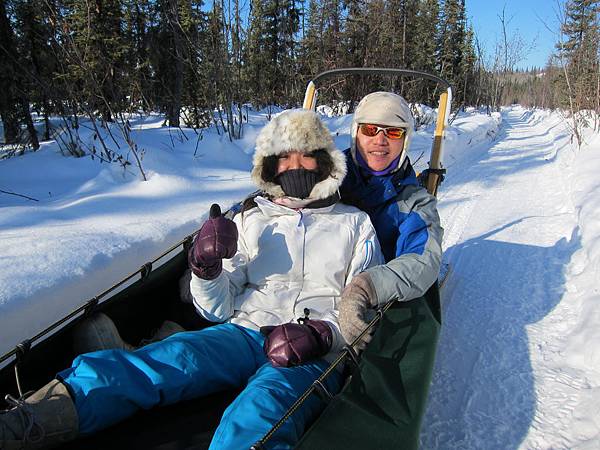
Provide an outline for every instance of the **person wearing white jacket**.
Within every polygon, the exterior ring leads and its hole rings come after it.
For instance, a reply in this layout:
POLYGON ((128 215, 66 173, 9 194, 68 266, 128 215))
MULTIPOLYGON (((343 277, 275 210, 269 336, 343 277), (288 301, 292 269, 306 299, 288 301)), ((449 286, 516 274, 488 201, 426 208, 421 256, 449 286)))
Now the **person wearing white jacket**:
POLYGON ((262 196, 253 199, 257 206, 233 218, 239 232, 237 252, 233 258, 223 261, 223 270, 217 278, 209 281, 193 274, 190 287, 196 309, 208 320, 214 322, 229 322, 257 330, 265 326, 273 326, 296 321, 308 308, 310 320, 325 320, 332 331, 332 352, 339 350, 346 344, 339 330, 337 304, 343 287, 357 274, 381 260, 373 228, 365 213, 360 213, 354 208, 337 202, 320 208, 305 207, 297 210, 275 203, 262 196), (270 252, 264 251, 271 248, 279 250, 270 252))
MULTIPOLYGON (((247 199, 241 212, 231 221, 220 214, 219 208, 213 205, 210 216, 200 230, 188 255, 192 275, 190 289, 197 311, 216 325, 197 331, 177 333, 163 340, 132 351, 115 349, 81 355, 53 381, 10 411, 0 415, 0 439, 29 448, 42 448, 100 430, 129 416, 141 409, 170 404, 226 389, 245 387, 225 412, 212 440, 210 449, 247 449, 264 436, 294 402, 328 366, 328 361, 345 344, 338 325, 338 303, 343 290, 353 277, 368 268, 384 261, 373 227, 366 213, 340 203, 338 190, 346 172, 345 156, 335 146, 329 132, 313 111, 291 110, 276 116, 263 128, 257 139, 252 176, 261 191, 260 195, 247 199), (46 437, 29 447, 29 428, 21 426, 23 414, 44 429, 46 437)), ((325 404, 312 395, 269 440, 266 448, 292 448, 325 404)), ((335 373, 325 381, 326 390, 335 394, 341 387, 341 374, 335 373)))

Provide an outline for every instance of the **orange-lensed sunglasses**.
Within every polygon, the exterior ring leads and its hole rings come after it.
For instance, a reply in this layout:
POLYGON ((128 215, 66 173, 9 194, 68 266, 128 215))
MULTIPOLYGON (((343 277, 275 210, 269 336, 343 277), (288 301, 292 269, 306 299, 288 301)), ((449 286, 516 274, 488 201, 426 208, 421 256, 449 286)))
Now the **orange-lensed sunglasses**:
POLYGON ((402 139, 406 131, 402 128, 396 127, 381 127, 377 125, 371 124, 360 124, 359 127, 362 134, 369 137, 373 137, 377 135, 381 130, 386 137, 393 140, 397 140, 402 139))

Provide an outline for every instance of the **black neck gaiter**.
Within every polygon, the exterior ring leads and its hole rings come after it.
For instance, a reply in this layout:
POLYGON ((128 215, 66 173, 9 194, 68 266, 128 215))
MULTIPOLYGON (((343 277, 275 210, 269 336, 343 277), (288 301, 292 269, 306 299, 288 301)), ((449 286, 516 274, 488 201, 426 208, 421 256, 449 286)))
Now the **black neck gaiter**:
POLYGON ((317 172, 301 168, 302 169, 295 169, 287 170, 276 176, 274 180, 277 184, 281 186, 284 192, 287 196, 302 199, 309 197, 310 193, 315 185, 318 181, 319 175, 317 172))

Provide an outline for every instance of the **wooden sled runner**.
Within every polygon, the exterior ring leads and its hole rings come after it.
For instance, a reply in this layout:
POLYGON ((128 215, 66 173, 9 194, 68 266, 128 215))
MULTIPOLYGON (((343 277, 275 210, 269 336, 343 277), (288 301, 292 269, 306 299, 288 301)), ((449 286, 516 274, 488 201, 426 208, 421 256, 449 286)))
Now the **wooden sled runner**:
MULTIPOLYGON (((328 404, 323 413, 307 431, 297 447, 302 449, 403 448, 417 448, 420 425, 425 408, 441 321, 439 290, 436 282, 423 297, 407 302, 394 302, 381 314, 373 341, 357 360, 350 350, 343 361, 351 375, 341 393, 331 398, 316 385, 308 395, 321 395, 328 404)), ((16 396, 43 386, 61 370, 69 366, 76 355, 73 349, 73 331, 77 324, 94 312, 104 312, 114 320, 124 340, 131 343, 138 343, 152 335, 164 320, 173 320, 191 331, 212 325, 196 313, 192 305, 179 300, 179 279, 187 267, 187 251, 193 239, 192 234, 151 262, 145 263, 139 270, 94 298, 82 302, 81 306, 54 325, 18 345, 0 358, 0 363, 7 364, 0 371, 0 393, 16 396)), ((105 449, 115 446, 137 449, 207 449, 224 410, 239 391, 231 391, 144 412, 94 435, 79 439, 62 447, 66 449, 105 449)), ((304 103, 305 108, 315 109, 319 84, 328 77, 352 74, 375 74, 398 75, 433 81, 442 87, 436 128, 426 185, 431 194, 435 194, 443 172, 441 164, 442 138, 450 107, 451 89, 447 82, 432 75, 399 69, 342 69, 321 74, 309 83, 304 103)), ((267 435, 255 447, 269 448, 267 435)))

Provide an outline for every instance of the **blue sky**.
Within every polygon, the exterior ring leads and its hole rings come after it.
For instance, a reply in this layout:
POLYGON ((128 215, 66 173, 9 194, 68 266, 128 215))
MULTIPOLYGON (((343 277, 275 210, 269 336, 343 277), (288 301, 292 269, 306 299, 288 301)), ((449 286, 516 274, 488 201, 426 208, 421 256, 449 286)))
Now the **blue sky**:
MULTIPOLYGON (((549 55, 553 52, 555 43, 558 39, 558 23, 556 11, 558 7, 556 0, 466 0, 467 16, 474 29, 488 56, 493 56, 495 43, 501 39, 501 25, 499 17, 504 7, 506 20, 511 19, 507 27, 509 35, 518 33, 528 47, 533 47, 526 54, 517 67, 525 68, 534 66, 539 67, 544 67, 549 55), (544 23, 552 29, 554 33, 548 30, 544 23)), ((564 0, 559 0, 562 5, 564 0)))

